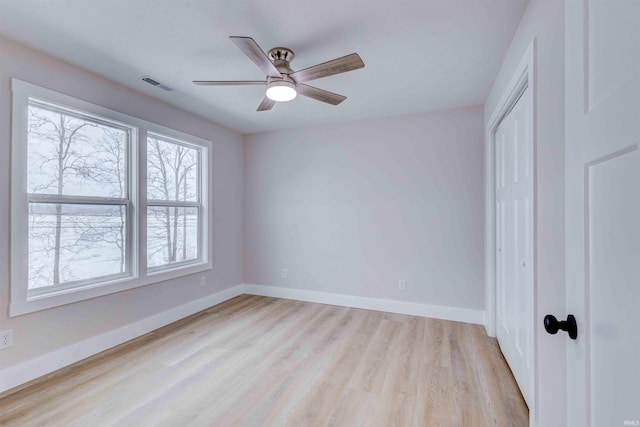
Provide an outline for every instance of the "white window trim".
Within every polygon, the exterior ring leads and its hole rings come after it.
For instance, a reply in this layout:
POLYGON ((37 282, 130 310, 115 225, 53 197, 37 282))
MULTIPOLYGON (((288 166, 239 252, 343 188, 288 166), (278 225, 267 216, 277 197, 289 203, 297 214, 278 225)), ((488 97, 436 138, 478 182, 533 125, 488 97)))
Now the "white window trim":
MULTIPOLYGON (((173 137, 149 131, 146 136, 156 138, 159 140, 173 144, 180 145, 184 147, 197 149, 200 157, 198 164, 197 179, 198 181, 196 201, 179 201, 155 199, 151 200, 147 199, 147 207, 165 207, 167 206, 204 208, 202 187, 203 165, 205 162, 205 155, 201 146, 195 144, 191 144, 183 140, 177 139, 173 137)), ((147 275, 155 275, 171 269, 186 267, 194 264, 201 263, 203 259, 202 253, 204 240, 201 232, 197 235, 198 258, 193 260, 180 261, 162 265, 147 268, 147 275)), ((198 226, 201 230, 204 223, 201 209, 198 216, 198 226)), ((145 164, 145 170, 149 166, 145 164)), ((145 144, 145 149, 149 146, 145 144)))
POLYGON ((11 220, 10 233, 11 261, 10 266, 11 270, 9 315, 12 317, 106 295, 206 271, 213 268, 212 254, 213 244, 211 235, 213 218, 211 206, 213 186, 211 169, 213 162, 212 145, 210 141, 112 110, 16 79, 11 78, 12 98, 11 220), (131 263, 129 276, 71 289, 63 289, 44 295, 31 297, 27 296, 28 258, 28 209, 26 172, 27 168, 27 117, 29 98, 34 98, 80 111, 88 116, 93 115, 134 127, 130 150, 131 227, 130 234, 131 263), (146 234, 146 142, 147 132, 182 141, 201 148, 201 204, 202 208, 199 238, 200 251, 199 260, 182 264, 178 263, 169 269, 147 271, 146 234))

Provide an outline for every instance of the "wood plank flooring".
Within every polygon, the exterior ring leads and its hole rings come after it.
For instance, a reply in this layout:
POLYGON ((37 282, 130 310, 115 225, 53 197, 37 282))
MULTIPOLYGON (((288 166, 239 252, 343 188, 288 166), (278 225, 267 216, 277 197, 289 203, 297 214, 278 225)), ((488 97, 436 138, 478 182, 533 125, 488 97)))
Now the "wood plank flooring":
POLYGON ((495 340, 488 337, 481 326, 402 315, 264 297, 243 295, 57 372, 18 391, 0 398, 0 425, 23 426, 140 426, 145 425, 190 426, 527 426, 528 410, 495 340))

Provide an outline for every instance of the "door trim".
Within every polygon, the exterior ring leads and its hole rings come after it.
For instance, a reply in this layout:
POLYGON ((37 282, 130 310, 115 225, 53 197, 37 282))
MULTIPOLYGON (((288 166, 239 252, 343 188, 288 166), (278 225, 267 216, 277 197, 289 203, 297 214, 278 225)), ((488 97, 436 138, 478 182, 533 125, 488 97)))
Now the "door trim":
POLYGON ((533 390, 530 412, 530 425, 536 425, 538 386, 537 374, 538 370, 538 361, 537 352, 538 342, 537 338, 538 326, 535 321, 537 310, 537 254, 535 249, 537 245, 537 163, 536 159, 537 143, 537 106, 536 63, 537 41, 535 36, 528 46, 499 100, 496 107, 489 117, 485 127, 485 260, 485 308, 484 323, 488 336, 496 337, 496 218, 495 205, 496 201, 495 192, 495 133, 502 120, 511 110, 527 87, 531 90, 531 113, 533 156, 532 162, 533 196, 532 240, 533 248, 533 308, 531 321, 533 326, 533 376, 532 380, 533 390))

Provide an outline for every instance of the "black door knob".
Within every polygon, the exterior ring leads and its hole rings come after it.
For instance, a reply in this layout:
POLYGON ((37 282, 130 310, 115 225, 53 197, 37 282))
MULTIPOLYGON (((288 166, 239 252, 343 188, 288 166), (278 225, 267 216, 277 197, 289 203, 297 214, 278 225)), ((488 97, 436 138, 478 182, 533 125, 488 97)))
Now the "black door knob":
POLYGON ((575 340, 577 337, 577 324, 574 316, 570 314, 567 316, 567 320, 563 321, 558 321, 555 316, 551 315, 546 315, 544 319, 544 326, 546 331, 550 334, 556 334, 558 330, 562 330, 568 332, 570 338, 575 340))

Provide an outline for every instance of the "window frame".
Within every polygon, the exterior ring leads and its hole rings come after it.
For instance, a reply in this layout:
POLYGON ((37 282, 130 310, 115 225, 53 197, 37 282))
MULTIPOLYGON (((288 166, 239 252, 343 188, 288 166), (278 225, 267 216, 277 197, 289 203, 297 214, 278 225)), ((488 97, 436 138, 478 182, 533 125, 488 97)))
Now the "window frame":
MULTIPOLYGON (((145 147, 148 147, 148 140, 150 137, 158 140, 196 150, 198 156, 196 201, 179 201, 155 199, 146 199, 146 210, 144 214, 148 217, 147 213, 149 207, 176 207, 197 208, 198 214, 198 229, 201 229, 203 225, 203 217, 202 212, 203 208, 202 181, 203 157, 202 147, 192 144, 188 142, 154 132, 148 131, 146 137, 145 147)), ((157 266, 147 267, 147 271, 149 275, 159 274, 165 271, 176 268, 185 267, 202 261, 203 237, 199 232, 196 240, 198 257, 194 260, 178 261, 157 266)), ((148 161, 145 165, 145 171, 148 167, 148 161)))
MULTIPOLYGON (((212 181, 213 147, 210 141, 166 127, 16 79, 12 78, 11 162, 10 239, 10 293, 9 316, 12 317, 153 284, 206 271, 213 269, 212 206, 212 181), (103 276, 103 281, 87 283, 80 281, 74 287, 63 285, 50 292, 28 295, 28 209, 30 200, 27 191, 27 169, 28 109, 30 98, 74 113, 109 124, 115 123, 131 129, 129 142, 127 175, 129 194, 127 225, 129 274, 124 277, 103 276), (183 142, 200 149, 200 171, 199 175, 200 211, 198 238, 199 258, 195 261, 151 272, 147 267, 147 246, 146 223, 147 201, 146 197, 147 133, 183 142)), ((82 196, 82 199, 93 199, 105 202, 110 198, 82 196)), ((74 196, 63 196, 71 200, 79 200, 74 196)), ((43 195, 36 198, 50 198, 43 195)))
MULTIPOLYGON (((27 99, 27 109, 32 105, 57 113, 65 113, 78 118, 114 128, 128 131, 128 140, 125 149, 125 168, 126 196, 121 198, 114 197, 43 194, 27 192, 27 209, 31 203, 39 203, 69 205, 77 204, 97 206, 124 206, 127 213, 126 219, 125 250, 126 255, 125 262, 125 271, 97 277, 66 282, 58 285, 52 285, 45 288, 28 289, 27 282, 27 299, 35 299, 39 297, 45 297, 67 291, 72 291, 116 280, 131 278, 134 266, 132 249, 133 235, 134 230, 132 220, 135 203, 131 200, 132 190, 132 179, 137 175, 132 169, 132 150, 137 143, 135 135, 138 128, 116 121, 75 110, 65 106, 59 105, 30 96, 27 99)), ((28 158, 28 153, 26 149, 24 153, 28 158)), ((25 148, 29 148, 26 142, 25 148)))

